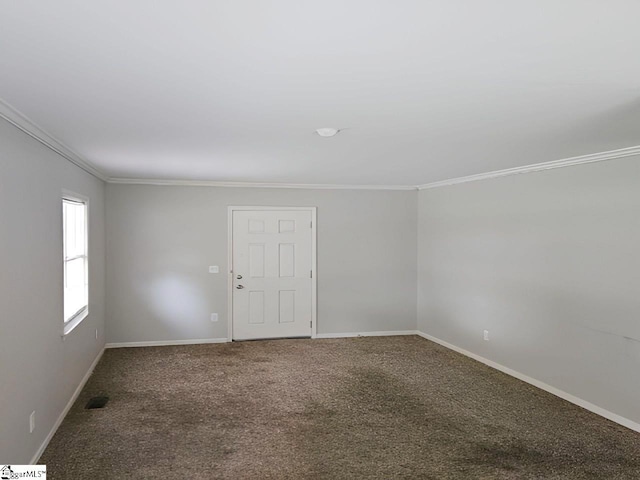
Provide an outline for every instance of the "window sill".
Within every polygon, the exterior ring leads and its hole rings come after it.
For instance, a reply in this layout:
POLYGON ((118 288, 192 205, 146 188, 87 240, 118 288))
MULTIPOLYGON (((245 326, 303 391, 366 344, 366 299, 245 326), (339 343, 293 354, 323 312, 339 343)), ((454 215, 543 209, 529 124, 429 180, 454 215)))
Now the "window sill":
POLYGON ((64 324, 62 336, 63 338, 73 331, 88 315, 88 308, 86 308, 76 314, 73 318, 64 324))

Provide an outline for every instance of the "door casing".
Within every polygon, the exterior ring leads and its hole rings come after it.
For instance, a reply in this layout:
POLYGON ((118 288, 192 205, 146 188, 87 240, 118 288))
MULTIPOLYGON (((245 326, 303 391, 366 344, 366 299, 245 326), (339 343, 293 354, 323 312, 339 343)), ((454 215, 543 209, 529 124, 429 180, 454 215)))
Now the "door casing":
POLYGON ((233 341, 233 215, 234 211, 307 211, 311 212, 312 222, 312 233, 311 231, 312 244, 311 248, 312 254, 311 301, 312 305, 311 328, 311 338, 317 338, 317 230, 317 207, 289 207, 267 206, 228 206, 228 261, 227 265, 228 287, 227 303, 228 307, 228 327, 227 342, 233 341))

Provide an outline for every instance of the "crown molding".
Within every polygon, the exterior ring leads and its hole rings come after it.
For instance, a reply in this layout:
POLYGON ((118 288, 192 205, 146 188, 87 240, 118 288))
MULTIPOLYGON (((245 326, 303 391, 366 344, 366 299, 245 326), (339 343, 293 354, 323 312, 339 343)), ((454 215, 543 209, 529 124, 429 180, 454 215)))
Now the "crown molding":
POLYGON ((420 185, 416 189, 422 190, 465 183, 481 180, 497 178, 507 176, 548 170, 583 164, 598 162, 638 155, 640 155, 640 146, 632 147, 585 155, 513 168, 506 169, 485 173, 461 177, 420 185))
POLYGON ((38 126, 26 116, 0 98, 0 117, 7 121, 48 148, 88 173, 104 181, 108 179, 106 175, 62 142, 38 126))
POLYGON ((130 178, 118 178, 114 177, 107 179, 108 183, 117 184, 140 185, 171 186, 217 187, 244 188, 304 189, 355 190, 401 190, 406 191, 417 190, 417 186, 391 185, 362 185, 302 184, 280 183, 231 182, 208 181, 190 180, 158 179, 130 178))
POLYGON ((209 181, 169 179, 128 178, 109 177, 91 163, 83 158, 62 142, 38 126, 26 116, 0 98, 0 118, 4 119, 51 150, 85 171, 103 181, 114 184, 173 186, 197 186, 243 188, 317 189, 342 190, 396 190, 401 191, 422 190, 514 175, 541 171, 640 155, 640 146, 636 146, 535 164, 456 178, 419 185, 367 185, 309 184, 209 181))

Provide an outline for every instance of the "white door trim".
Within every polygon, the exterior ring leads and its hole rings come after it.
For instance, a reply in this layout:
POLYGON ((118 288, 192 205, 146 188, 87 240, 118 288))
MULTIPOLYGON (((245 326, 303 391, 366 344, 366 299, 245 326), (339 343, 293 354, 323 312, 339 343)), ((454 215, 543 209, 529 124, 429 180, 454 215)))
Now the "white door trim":
POLYGON ((311 279, 312 291, 311 297, 312 307, 311 332, 311 338, 317 338, 317 207, 289 207, 267 206, 228 206, 228 267, 227 271, 228 281, 228 292, 227 296, 228 314, 228 327, 227 342, 233 341, 233 211, 249 211, 253 210, 266 211, 307 211, 311 212, 312 222, 312 275, 311 279))

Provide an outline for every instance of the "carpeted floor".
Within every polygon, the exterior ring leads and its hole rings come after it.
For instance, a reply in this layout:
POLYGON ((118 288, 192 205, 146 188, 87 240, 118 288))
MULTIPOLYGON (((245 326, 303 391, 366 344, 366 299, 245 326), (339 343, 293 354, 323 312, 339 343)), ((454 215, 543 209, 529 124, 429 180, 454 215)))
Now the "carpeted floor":
POLYGON ((640 479, 640 435, 418 336, 315 340, 282 340, 210 345, 109 349, 42 457, 51 479, 181 478, 198 479, 380 479, 403 478, 444 479, 640 479), (107 394, 111 399, 104 410, 84 410, 89 397, 107 394))

